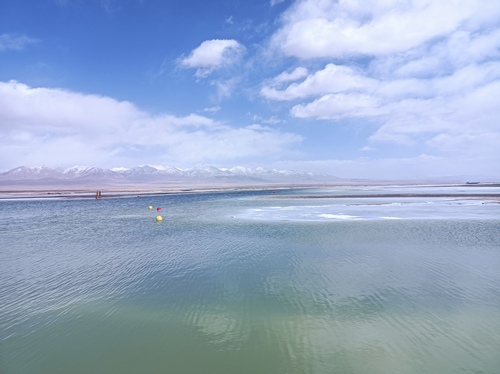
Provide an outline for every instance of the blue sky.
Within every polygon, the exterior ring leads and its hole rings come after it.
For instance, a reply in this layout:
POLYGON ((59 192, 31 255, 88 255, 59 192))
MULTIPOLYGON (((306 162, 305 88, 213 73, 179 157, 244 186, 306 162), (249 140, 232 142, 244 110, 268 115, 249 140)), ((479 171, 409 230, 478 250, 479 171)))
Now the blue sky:
POLYGON ((497 0, 375 0, 368 2, 352 0, 211 0, 162 1, 158 0, 3 0, 0 4, 0 171, 22 165, 124 167, 148 164, 186 168, 207 165, 230 167, 238 165, 321 172, 348 178, 417 178, 453 175, 500 177, 500 7, 497 0))

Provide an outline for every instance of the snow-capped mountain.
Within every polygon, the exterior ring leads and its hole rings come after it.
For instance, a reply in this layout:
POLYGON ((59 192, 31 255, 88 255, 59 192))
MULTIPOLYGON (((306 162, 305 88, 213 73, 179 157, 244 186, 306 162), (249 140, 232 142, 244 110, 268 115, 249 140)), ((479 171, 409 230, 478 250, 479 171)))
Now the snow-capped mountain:
POLYGON ((182 170, 174 167, 168 166, 159 166, 147 165, 144 165, 131 168, 117 168, 111 169, 126 175, 136 176, 151 175, 178 175, 182 174, 182 170))
POLYGON ((204 178, 211 177, 224 177, 229 176, 233 173, 211 166, 204 166, 206 167, 199 168, 195 168, 189 169, 184 171, 183 174, 188 176, 204 178))
POLYGON ((83 166, 75 166, 66 169, 63 171, 63 175, 70 178, 81 178, 99 176, 107 176, 111 177, 119 174, 116 171, 105 169, 95 167, 83 166))
POLYGON ((332 176, 288 170, 267 169, 260 167, 252 168, 240 166, 229 168, 219 168, 212 166, 207 166, 199 168, 183 169, 170 166, 142 165, 130 168, 120 167, 108 169, 86 166, 76 166, 64 169, 56 169, 43 166, 39 167, 18 167, 0 174, 0 183, 6 182, 22 181, 26 182, 49 181, 74 182, 81 181, 93 181, 97 183, 112 183, 163 182, 201 182, 247 183, 270 182, 301 182, 330 181, 338 179, 332 176))
POLYGON ((0 175, 3 176, 9 177, 13 179, 28 179, 51 178, 56 178, 61 176, 61 172, 59 170, 43 166, 29 167, 21 166, 2 173, 0 175))

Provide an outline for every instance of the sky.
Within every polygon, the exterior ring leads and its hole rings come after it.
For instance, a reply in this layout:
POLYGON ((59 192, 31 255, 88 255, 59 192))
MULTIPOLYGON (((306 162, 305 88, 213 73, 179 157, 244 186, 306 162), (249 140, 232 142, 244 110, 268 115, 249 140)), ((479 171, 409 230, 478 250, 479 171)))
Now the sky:
POLYGON ((444 176, 471 176, 500 179, 500 0, 492 0, 192 0, 0 0, 0 171, 22 166, 68 167, 82 165, 106 168, 151 165, 167 165, 183 168, 211 165, 218 167, 248 166, 326 173, 343 178, 377 178, 410 179, 444 176))

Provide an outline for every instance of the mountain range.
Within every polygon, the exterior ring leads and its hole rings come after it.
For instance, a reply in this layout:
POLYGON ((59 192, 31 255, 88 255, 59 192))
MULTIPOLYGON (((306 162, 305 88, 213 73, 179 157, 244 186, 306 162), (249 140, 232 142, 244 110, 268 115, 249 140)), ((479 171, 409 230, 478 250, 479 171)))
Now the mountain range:
POLYGON ((340 179, 330 175, 288 170, 267 169, 260 167, 252 168, 240 166, 229 168, 218 168, 211 166, 207 166, 199 168, 183 169, 170 166, 143 165, 130 168, 115 168, 107 169, 84 166, 76 166, 68 168, 52 168, 44 166, 30 167, 22 166, 0 173, 0 184, 7 185, 25 185, 30 184, 45 185, 54 184, 113 185, 147 183, 171 183, 175 184, 186 183, 227 183, 231 184, 246 183, 252 184, 267 183, 304 183, 333 182, 340 179))

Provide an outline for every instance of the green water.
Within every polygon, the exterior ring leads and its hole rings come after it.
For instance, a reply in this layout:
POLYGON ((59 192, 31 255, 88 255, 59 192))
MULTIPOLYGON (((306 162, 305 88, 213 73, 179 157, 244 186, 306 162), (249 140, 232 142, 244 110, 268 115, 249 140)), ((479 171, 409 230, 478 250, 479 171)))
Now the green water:
POLYGON ((269 192, 251 192, 141 197, 132 199, 0 201, 0 374, 27 373, 500 373, 500 213, 498 205, 440 203, 431 205, 395 204, 370 208, 352 205, 352 201, 300 201, 267 199, 269 192), (164 221, 155 223, 156 209, 149 211, 147 205, 162 206, 164 221))

